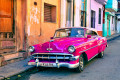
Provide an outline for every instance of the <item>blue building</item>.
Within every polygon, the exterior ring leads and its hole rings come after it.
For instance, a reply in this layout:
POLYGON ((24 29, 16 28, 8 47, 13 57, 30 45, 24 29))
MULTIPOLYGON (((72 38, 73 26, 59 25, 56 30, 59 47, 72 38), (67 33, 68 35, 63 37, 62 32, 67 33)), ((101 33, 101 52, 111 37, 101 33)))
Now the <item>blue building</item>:
POLYGON ((103 25, 103 36, 106 36, 104 37, 109 36, 110 36, 114 34, 115 32, 116 34, 116 26, 117 28, 116 21, 116 17, 115 13, 117 12, 118 8, 118 1, 116 0, 108 0, 106 5, 105 6, 105 17, 104 17, 105 19, 105 23, 103 25))

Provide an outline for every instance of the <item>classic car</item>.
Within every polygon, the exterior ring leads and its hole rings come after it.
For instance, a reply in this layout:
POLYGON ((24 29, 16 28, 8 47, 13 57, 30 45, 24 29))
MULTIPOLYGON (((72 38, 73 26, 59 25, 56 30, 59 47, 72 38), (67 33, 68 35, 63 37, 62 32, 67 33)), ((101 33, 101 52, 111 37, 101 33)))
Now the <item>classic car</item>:
POLYGON ((31 54, 31 59, 28 63, 28 65, 31 65, 45 67, 58 67, 56 68, 65 67, 70 68, 75 70, 79 72, 83 71, 85 63, 89 61, 96 56, 100 57, 101 59, 104 55, 104 50, 106 49, 107 45, 107 39, 104 37, 99 36, 96 30, 92 29, 90 29, 83 27, 74 27, 70 28, 61 28, 55 31, 55 33, 53 37, 51 37, 51 40, 42 44, 37 44, 29 47, 29 51, 31 54))

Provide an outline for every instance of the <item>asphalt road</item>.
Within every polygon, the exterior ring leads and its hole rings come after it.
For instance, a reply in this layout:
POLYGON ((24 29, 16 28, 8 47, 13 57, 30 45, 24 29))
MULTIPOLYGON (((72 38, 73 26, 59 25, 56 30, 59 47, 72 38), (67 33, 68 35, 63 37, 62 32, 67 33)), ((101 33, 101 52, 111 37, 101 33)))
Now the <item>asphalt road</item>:
POLYGON ((61 68, 59 69, 55 68, 51 68, 39 71, 35 71, 35 72, 28 74, 30 73, 24 73, 26 74, 21 77, 21 78, 15 80, 120 80, 120 38, 118 38, 114 40, 109 42, 108 44, 109 46, 105 51, 104 57, 102 58, 95 58, 90 61, 90 63, 89 61, 85 67, 84 71, 80 73, 72 72, 74 71, 65 68, 61 68))

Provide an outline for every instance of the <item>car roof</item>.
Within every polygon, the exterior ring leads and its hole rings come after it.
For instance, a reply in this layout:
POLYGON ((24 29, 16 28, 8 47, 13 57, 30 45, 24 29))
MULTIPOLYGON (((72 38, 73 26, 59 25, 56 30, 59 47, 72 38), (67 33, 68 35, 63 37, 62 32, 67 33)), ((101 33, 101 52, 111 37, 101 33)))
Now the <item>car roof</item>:
POLYGON ((58 28, 61 29, 66 29, 77 28, 81 28, 86 30, 90 30, 94 31, 98 34, 96 29, 94 28, 82 27, 65 27, 63 28, 58 28))
POLYGON ((84 29, 91 30, 96 32, 97 30, 93 28, 83 27, 66 27, 62 28, 58 28, 61 29, 67 29, 76 28, 80 28, 84 29))
POLYGON ((84 28, 85 29, 87 27, 66 27, 62 28, 58 28, 61 29, 66 29, 77 28, 84 28))

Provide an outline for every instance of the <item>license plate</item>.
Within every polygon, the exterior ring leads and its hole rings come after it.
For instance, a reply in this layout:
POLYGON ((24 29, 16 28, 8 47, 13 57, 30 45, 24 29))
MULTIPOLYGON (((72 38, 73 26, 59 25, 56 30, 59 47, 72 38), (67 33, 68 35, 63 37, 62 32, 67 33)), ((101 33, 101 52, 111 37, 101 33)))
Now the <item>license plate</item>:
POLYGON ((49 67, 53 67, 53 63, 39 63, 40 66, 49 67))

